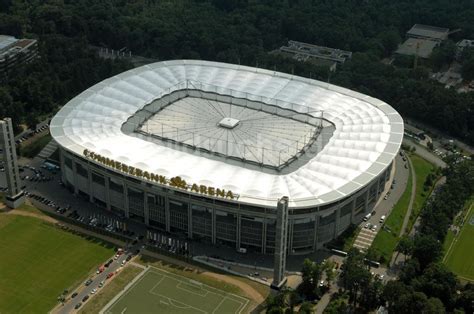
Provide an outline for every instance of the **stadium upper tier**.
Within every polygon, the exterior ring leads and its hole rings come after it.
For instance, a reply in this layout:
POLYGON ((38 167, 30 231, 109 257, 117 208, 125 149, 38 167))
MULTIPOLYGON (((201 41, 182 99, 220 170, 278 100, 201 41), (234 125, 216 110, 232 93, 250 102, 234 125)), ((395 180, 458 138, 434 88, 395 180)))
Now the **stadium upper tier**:
POLYGON ((151 64, 125 72, 96 84, 67 103, 51 121, 51 134, 62 148, 81 156, 85 149, 136 168, 168 177, 179 177, 188 183, 230 190, 238 196, 238 202, 262 206, 275 206, 277 199, 285 195, 290 198, 290 207, 299 208, 312 207, 336 201, 352 194, 369 183, 390 165, 400 147, 403 135, 403 120, 392 107, 377 99, 346 89, 322 82, 262 69, 205 61, 179 60, 151 64), (205 152, 217 145, 218 152, 227 152, 226 140, 234 145, 233 152, 244 160, 233 159, 231 155, 218 158, 205 152), (262 167, 269 158, 276 163, 297 156, 285 171, 276 171, 262 167), (304 146, 298 139, 304 138, 308 143, 313 133, 317 149, 312 152, 311 145, 304 146), (325 140, 318 140, 319 131, 332 127, 325 140), (149 139, 138 131, 158 137, 161 141, 149 139), (180 147, 177 142, 190 144, 194 149, 180 147), (290 154, 291 141, 296 141, 294 150, 290 154), (265 149, 274 153, 265 157, 265 149), (160 105, 166 97, 174 97, 160 105), (246 131, 254 137, 246 139, 246 131), (252 160, 253 164, 245 163, 246 159, 252 160), (214 100, 210 99, 211 94, 217 95, 214 100), (280 157, 285 149, 288 153, 280 157))

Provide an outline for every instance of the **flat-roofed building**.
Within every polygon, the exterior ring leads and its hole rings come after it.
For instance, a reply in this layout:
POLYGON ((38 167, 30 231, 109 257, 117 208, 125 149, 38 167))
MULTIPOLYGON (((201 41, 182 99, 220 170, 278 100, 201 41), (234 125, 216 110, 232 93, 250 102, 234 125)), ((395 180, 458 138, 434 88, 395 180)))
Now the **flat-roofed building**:
POLYGON ((37 40, 33 39, 18 39, 12 36, 4 35, 0 35, 0 75, 4 75, 8 73, 12 68, 19 64, 29 62, 38 56, 38 51, 37 40))
POLYGON ((405 42, 401 44, 395 53, 399 55, 415 56, 426 59, 429 58, 434 48, 438 47, 440 43, 448 38, 449 32, 449 28, 443 28, 426 25, 419 24, 415 24, 406 34, 407 38, 405 42))
POLYGON ((290 40, 287 46, 282 46, 278 51, 279 54, 285 55, 291 57, 296 60, 306 62, 310 62, 316 65, 321 66, 328 67, 330 71, 335 71, 338 64, 342 64, 348 59, 352 58, 352 52, 338 49, 321 46, 295 41, 290 40))
POLYGON ((438 41, 443 41, 447 39, 449 34, 449 28, 444 28, 426 25, 419 24, 415 24, 405 35, 409 38, 416 38, 433 40, 438 41))

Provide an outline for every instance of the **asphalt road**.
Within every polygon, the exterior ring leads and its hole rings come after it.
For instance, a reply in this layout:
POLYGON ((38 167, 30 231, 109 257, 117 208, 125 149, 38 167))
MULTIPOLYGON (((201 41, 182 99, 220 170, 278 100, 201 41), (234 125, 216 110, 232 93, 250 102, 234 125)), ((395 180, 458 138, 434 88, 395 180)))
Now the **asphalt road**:
POLYGON ((386 200, 383 198, 384 194, 387 190, 383 193, 380 200, 375 208, 375 214, 366 222, 363 222, 359 225, 363 228, 367 222, 378 226, 377 231, 380 230, 380 223, 379 223, 381 216, 385 215, 387 217, 404 192, 409 176, 409 169, 405 167, 406 161, 403 161, 402 157, 398 154, 395 160, 396 162, 395 166, 396 168, 394 176, 395 183, 393 189, 390 188, 390 181, 388 185, 388 190, 390 193, 386 200))
MULTIPOLYGON (((105 286, 108 282, 114 279, 113 277, 122 269, 121 263, 126 259, 129 254, 137 249, 141 243, 138 244, 128 249, 125 253, 121 255, 116 259, 112 256, 111 258, 113 261, 104 271, 99 274, 94 274, 89 278, 93 281, 87 286, 83 283, 75 290, 70 292, 66 299, 66 301, 62 307, 60 307, 57 313, 64 314, 74 312, 77 304, 81 303, 81 307, 93 297, 92 291, 95 289, 99 290, 103 288, 99 288, 99 284, 103 281, 105 286), (71 296, 75 292, 79 294, 72 299, 71 296), (89 296, 88 301, 83 302, 84 297, 89 296), (109 279, 106 278, 112 273, 115 274, 109 279)), ((105 263, 108 261, 104 261, 104 265, 105 263)))
POLYGON ((416 150, 415 154, 419 155, 420 156, 430 162, 439 167, 445 168, 446 167, 446 163, 437 156, 432 153, 422 146, 409 139, 403 138, 403 143, 411 146, 415 146, 416 150))

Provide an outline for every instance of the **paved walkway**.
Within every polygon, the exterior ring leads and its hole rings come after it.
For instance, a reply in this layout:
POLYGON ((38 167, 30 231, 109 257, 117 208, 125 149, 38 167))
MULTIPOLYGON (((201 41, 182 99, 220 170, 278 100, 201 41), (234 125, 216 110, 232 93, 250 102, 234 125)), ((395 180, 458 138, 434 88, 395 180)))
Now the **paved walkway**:
POLYGON ((413 164, 412 164, 411 160, 408 155, 406 155, 407 161, 410 167, 411 175, 412 173, 412 186, 411 195, 406 215, 405 214, 404 220, 402 226, 400 230, 399 237, 401 237, 405 232, 405 230, 408 224, 410 216, 411 216, 413 204, 415 199, 416 193, 416 173, 414 170, 413 164))
POLYGON ((56 150, 58 148, 58 144, 57 143, 53 138, 41 151, 38 155, 39 158, 45 159, 49 158, 56 150))
MULTIPOLYGON (((405 215, 404 220, 402 226, 400 230, 399 237, 403 236, 404 233, 409 221, 410 216, 411 216, 413 204, 416 194, 416 173, 414 170, 413 164, 412 164, 411 160, 407 154, 405 154, 408 163, 410 167, 410 171, 412 175, 412 187, 410 199, 407 211, 405 215)), ((400 262, 401 258, 406 259, 404 255, 398 251, 394 251, 389 265, 394 265, 400 262)))

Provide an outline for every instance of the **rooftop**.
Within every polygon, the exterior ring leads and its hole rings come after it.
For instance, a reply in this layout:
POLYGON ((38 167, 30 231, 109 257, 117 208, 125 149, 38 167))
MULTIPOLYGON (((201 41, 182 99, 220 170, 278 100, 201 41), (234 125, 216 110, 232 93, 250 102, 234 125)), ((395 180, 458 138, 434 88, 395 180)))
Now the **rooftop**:
POLYGON ((409 37, 418 37, 436 40, 441 41, 446 40, 449 34, 449 28, 443 28, 432 26, 419 24, 415 24, 407 33, 408 38, 409 37))
MULTIPOLYGON (((176 60, 156 63, 133 69, 98 83, 80 94, 63 106, 51 121, 50 129, 53 137, 64 150, 82 156, 87 149, 104 157, 141 170, 170 178, 178 177, 190 184, 205 185, 232 191, 238 198, 238 203, 273 207, 282 195, 289 196, 291 208, 309 208, 338 201, 363 188, 389 167, 399 150, 403 136, 403 120, 391 106, 377 99, 327 83, 264 69, 214 62, 191 60, 176 60), (308 132, 322 118, 334 127, 327 143, 319 152, 312 154, 312 146, 302 155, 280 172, 234 158, 218 156, 199 148, 175 143, 169 134, 168 141, 145 134, 137 134, 136 129, 159 111, 159 105, 168 110, 170 118, 181 114, 171 112, 180 107, 198 112, 189 117, 185 112, 179 120, 172 119, 172 123, 178 130, 177 138, 182 144, 186 139, 179 133, 190 129, 194 119, 204 119, 201 123, 222 133, 241 132, 249 122, 254 135, 264 133, 268 141, 279 141, 278 148, 288 141, 295 145, 293 134, 288 139, 285 130, 292 128, 308 132), (240 120, 242 124, 229 131, 216 126, 224 116, 240 120), (232 116, 226 112, 220 115, 213 109, 220 110, 215 102, 222 108, 240 104, 240 108, 232 107, 232 116), (169 102, 160 102, 164 95, 175 97, 168 107, 169 102), (254 121, 245 114, 233 115, 240 109, 256 117, 254 121), (195 104, 186 104, 192 97, 201 99, 195 104), (206 100, 211 96, 216 97, 209 104, 206 100), (273 119, 285 123, 280 127, 273 119), (178 98, 184 99, 184 103, 177 102, 178 98)), ((252 133, 246 136, 241 135, 242 141, 250 146, 252 133)), ((259 146, 266 145, 263 136, 259 146)), ((156 117, 165 123, 159 112, 156 117)), ((159 128, 152 133, 160 135, 159 128)), ((324 136, 324 130, 318 140, 324 136)))
POLYGON ((404 43, 399 46, 395 53, 402 55, 417 55, 422 58, 429 58, 434 48, 438 46, 439 43, 436 41, 426 39, 414 38, 408 38, 404 43))

